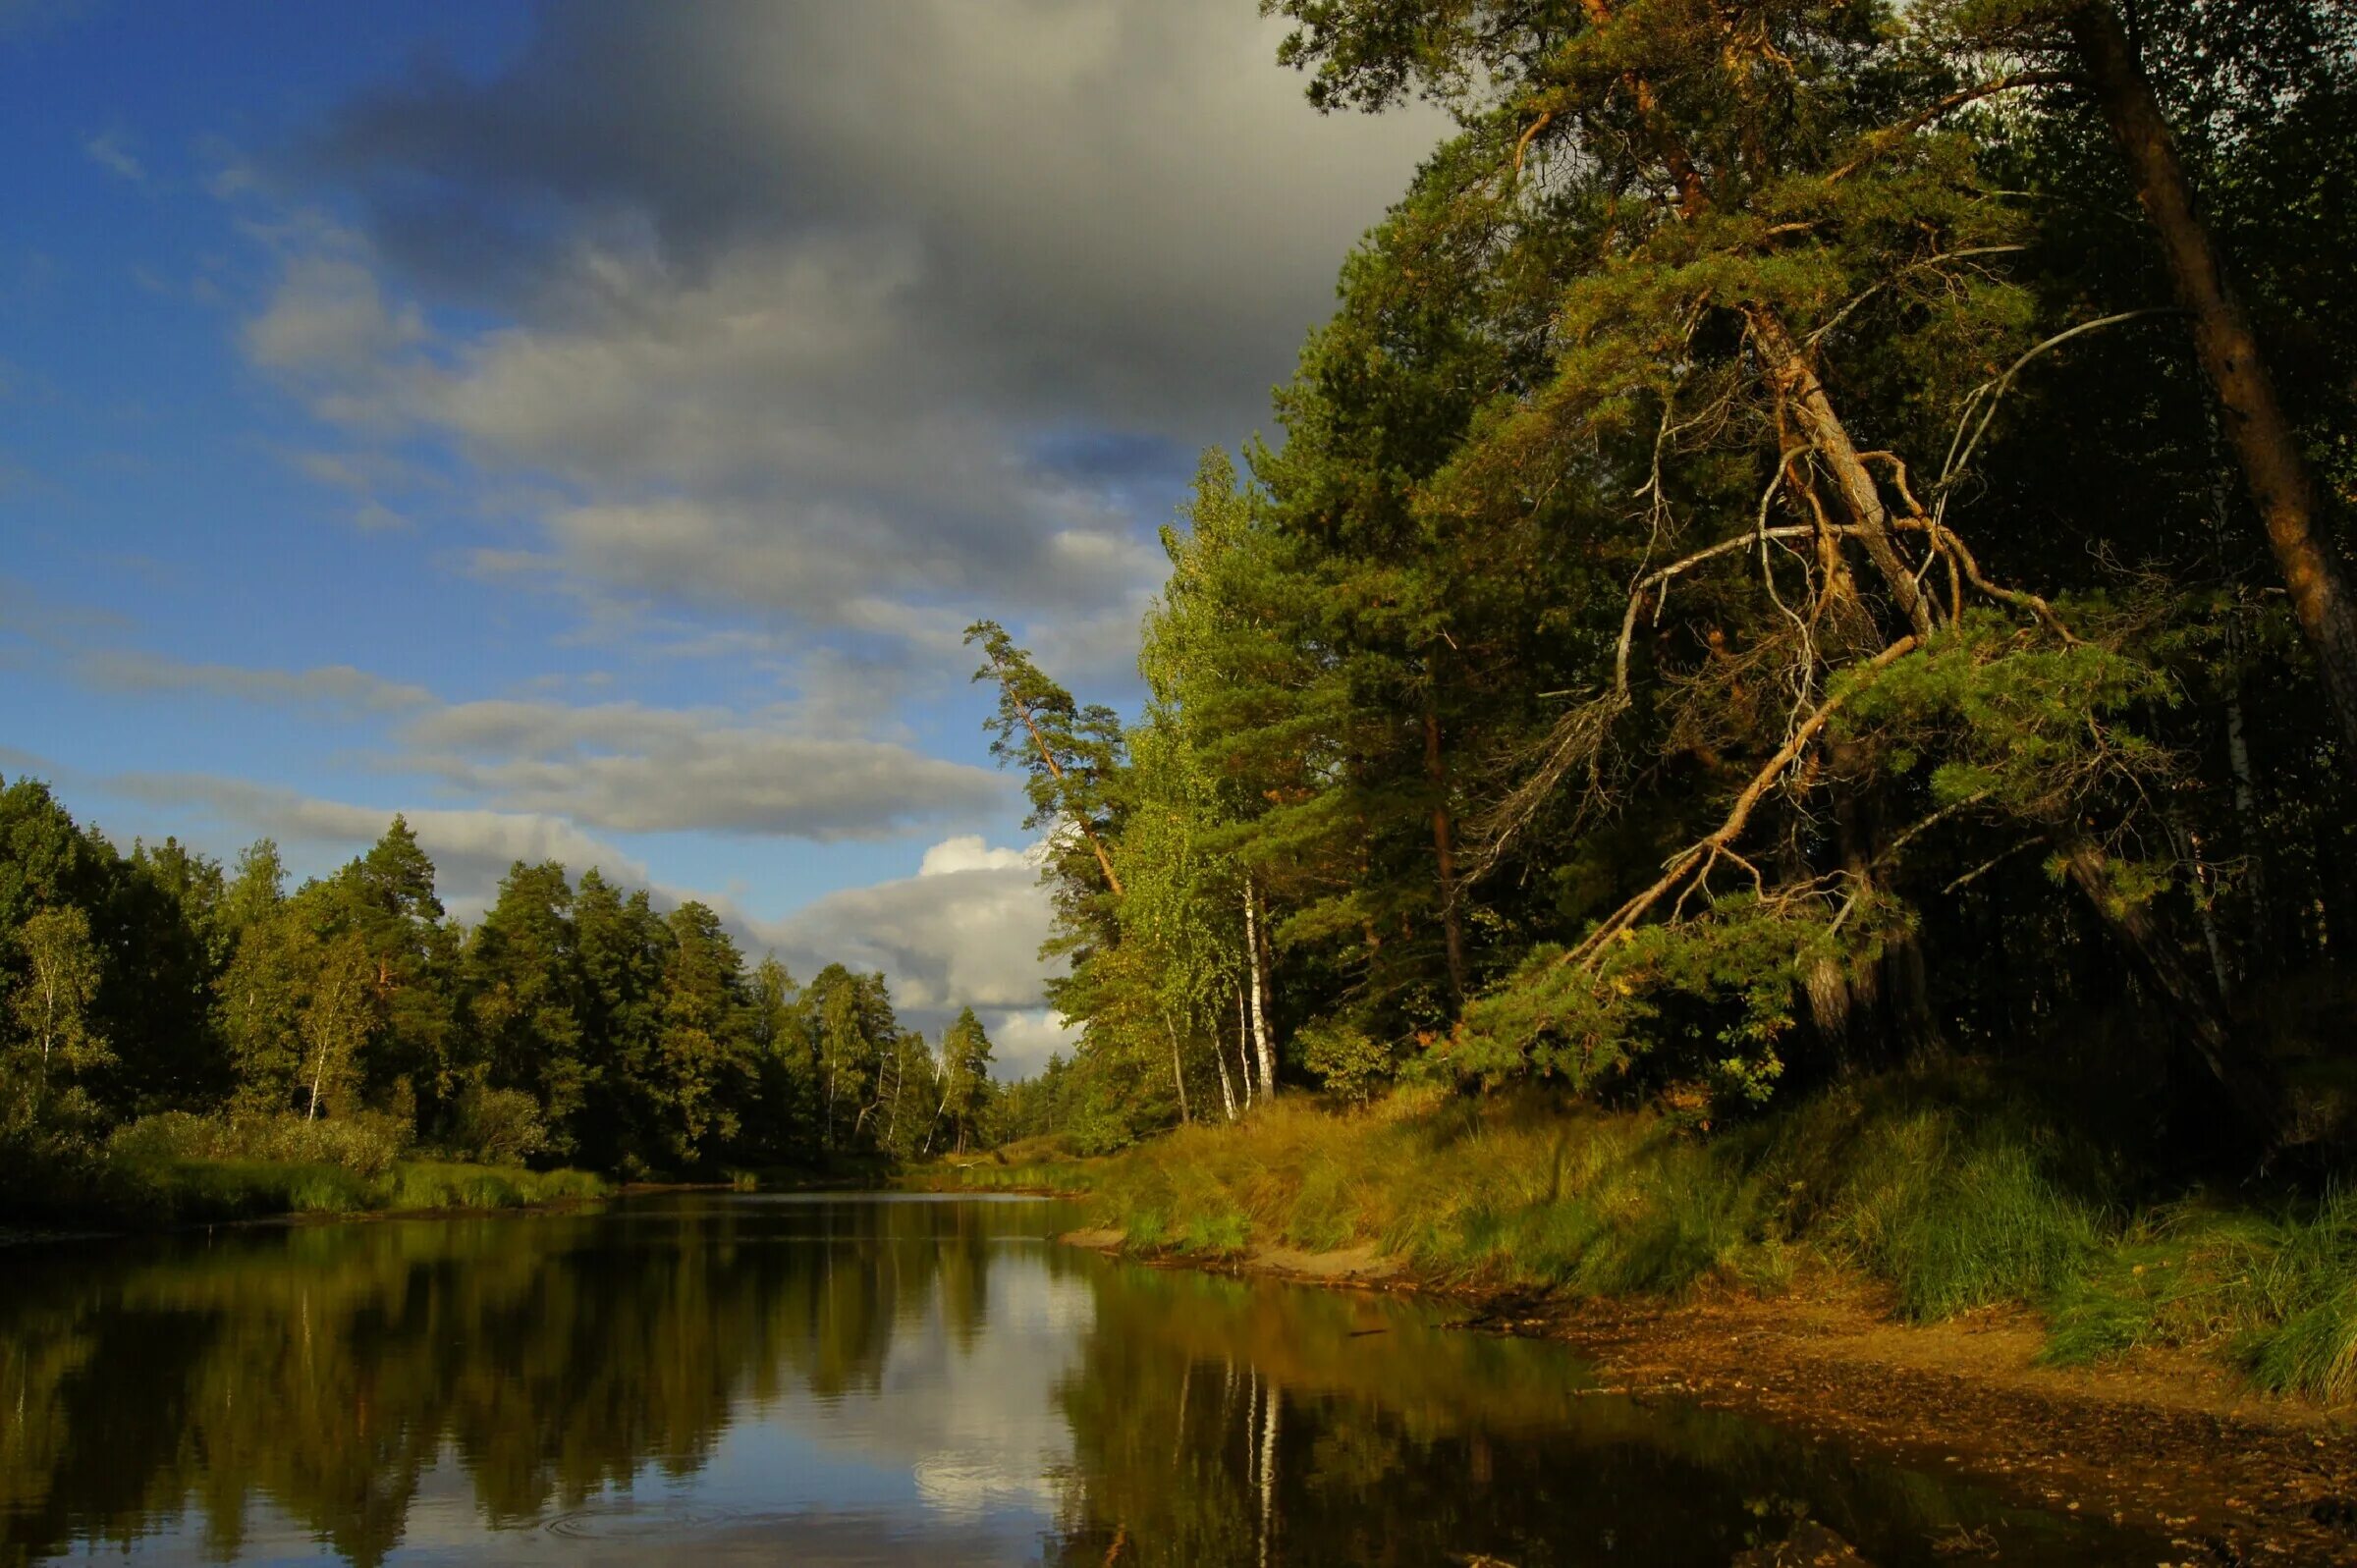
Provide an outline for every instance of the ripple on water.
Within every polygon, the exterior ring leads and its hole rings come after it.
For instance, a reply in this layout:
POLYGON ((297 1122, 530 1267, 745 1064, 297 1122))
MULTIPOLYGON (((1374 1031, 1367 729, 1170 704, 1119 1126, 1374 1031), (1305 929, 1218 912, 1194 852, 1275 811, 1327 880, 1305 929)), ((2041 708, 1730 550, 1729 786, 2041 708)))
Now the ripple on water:
POLYGON ((627 1540, 659 1537, 675 1540, 686 1535, 711 1532, 744 1524, 753 1517, 748 1511, 688 1499, 666 1499, 652 1502, 621 1498, 613 1502, 586 1506, 549 1518, 542 1527, 547 1533, 574 1540, 594 1541, 627 1540))

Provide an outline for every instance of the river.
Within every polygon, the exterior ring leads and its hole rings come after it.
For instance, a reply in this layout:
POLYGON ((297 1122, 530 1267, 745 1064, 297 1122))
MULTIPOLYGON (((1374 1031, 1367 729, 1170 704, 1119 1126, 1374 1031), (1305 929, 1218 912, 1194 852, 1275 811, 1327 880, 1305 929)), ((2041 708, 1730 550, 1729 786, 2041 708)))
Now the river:
POLYGON ((1443 1304, 1129 1265, 1055 1244, 1068 1213, 1042 1200, 683 1195, 639 1197, 577 1213, 251 1227, 117 1242, 54 1243, 0 1252, 0 1563, 122 1555, 151 1563, 559 1564, 1727 1564, 1812 1519, 1884 1567, 1957 1562, 2146 1564, 2166 1554, 2153 1539, 2003 1501, 1952 1477, 1900 1469, 1720 1412, 1601 1392, 1570 1349, 1452 1329, 1443 1304))

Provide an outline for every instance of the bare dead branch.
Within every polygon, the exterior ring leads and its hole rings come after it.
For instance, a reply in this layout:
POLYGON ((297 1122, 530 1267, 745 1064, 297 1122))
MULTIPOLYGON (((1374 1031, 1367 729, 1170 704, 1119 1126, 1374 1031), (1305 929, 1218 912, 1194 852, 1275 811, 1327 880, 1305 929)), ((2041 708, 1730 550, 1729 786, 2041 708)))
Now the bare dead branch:
MULTIPOLYGON (((1915 272, 1936 269, 1943 263, 1987 255, 2021 253, 2029 248, 2021 243, 1973 247, 1943 253, 1916 261, 1862 291, 1847 301, 1827 321, 1809 334, 1804 341, 1813 348, 1851 314, 1876 296, 1915 272)), ((1792 226, 1780 226, 1769 231, 1767 237, 1792 226)))
POLYGON ((1884 154, 1910 135, 1959 108, 2004 92, 2031 86, 2067 84, 2075 79, 2066 73, 2047 71, 2027 71, 2015 73, 1953 92, 1905 121, 1872 135, 1866 149, 1853 159, 1833 171, 1828 177, 1828 184, 1841 181, 1884 154))
POLYGON ((2177 307, 2146 307, 2082 322, 2032 347, 1997 377, 1984 383, 1968 396, 1938 483, 1941 494, 1939 513, 1944 516, 1948 492, 1967 465, 1994 419, 1999 406, 2020 373, 2033 360, 2074 339, 2110 326, 2152 316, 2185 314, 2177 307), (1977 425, 1973 424, 1976 411, 1981 415, 1977 425))
POLYGON ((1738 796, 1719 829, 1672 858, 1664 874, 1652 885, 1626 901, 1564 956, 1563 962, 1589 966, 1609 943, 1619 938, 1670 894, 1691 879, 1705 878, 1717 861, 1727 856, 1762 798, 1852 696, 1871 685, 1875 676, 1919 646, 1917 638, 1908 634, 1855 668, 1860 677, 1823 702, 1757 772, 1738 796))
POLYGON ((1521 133, 1515 144, 1512 156, 1512 181, 1518 181, 1522 172, 1526 150, 1534 138, 1544 131, 1554 120, 1556 112, 1551 109, 1541 112, 1533 123, 1521 133))

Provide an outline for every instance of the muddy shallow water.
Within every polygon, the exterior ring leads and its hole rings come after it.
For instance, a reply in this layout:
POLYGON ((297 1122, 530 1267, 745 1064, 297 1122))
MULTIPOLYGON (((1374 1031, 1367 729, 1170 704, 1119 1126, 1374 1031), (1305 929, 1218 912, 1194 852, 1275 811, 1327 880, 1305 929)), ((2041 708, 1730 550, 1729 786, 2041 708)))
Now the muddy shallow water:
POLYGON ((1142 1268, 1054 1244, 1069 1216, 1045 1200, 671 1194, 576 1214, 301 1226, 14 1249, 0 1277, 0 1563, 93 1553, 171 1562, 532 1563, 1311 1563, 1723 1564, 1776 1543, 1809 1520, 1883 1567, 1954 1562, 2150 1564, 2169 1554, 2154 1538, 2009 1503, 1957 1478, 1902 1469, 1732 1415, 1602 1391, 1570 1348, 1448 1330, 1449 1309, 1413 1300, 1142 1268))

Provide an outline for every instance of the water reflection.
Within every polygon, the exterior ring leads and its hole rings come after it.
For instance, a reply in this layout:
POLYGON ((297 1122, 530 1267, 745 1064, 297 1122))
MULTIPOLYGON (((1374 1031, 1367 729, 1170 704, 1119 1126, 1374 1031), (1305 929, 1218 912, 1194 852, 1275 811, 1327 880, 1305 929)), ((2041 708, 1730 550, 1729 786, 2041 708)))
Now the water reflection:
POLYGON ((1938 1543, 1991 1531, 2010 1562, 2153 1562, 2151 1542, 2005 1508, 1942 1479, 1867 1465, 1729 1417, 1593 1394, 1561 1349, 1443 1331, 1420 1305, 1116 1265, 1046 1244, 1060 1217, 1039 1203, 688 1198, 618 1206, 605 1214, 252 1230, 15 1254, 0 1306, 0 1562, 114 1547, 155 1560, 658 1562, 987 1563, 1433 1563, 1487 1553, 1526 1568, 1566 1562, 1723 1563, 1806 1515, 1833 1527, 1884 1565, 1949 1560, 1938 1543))

